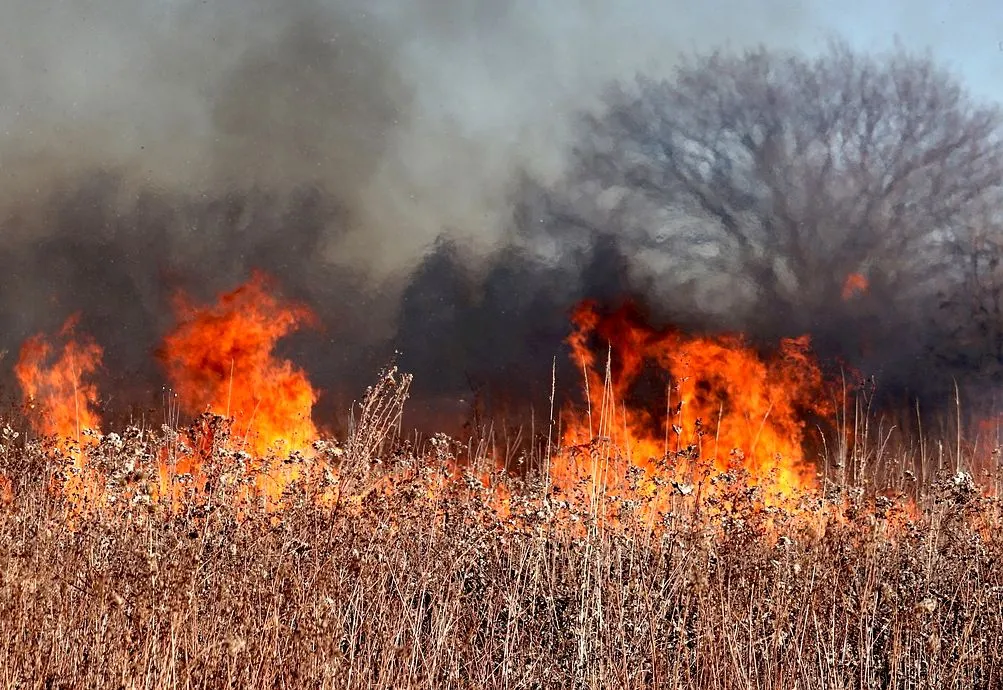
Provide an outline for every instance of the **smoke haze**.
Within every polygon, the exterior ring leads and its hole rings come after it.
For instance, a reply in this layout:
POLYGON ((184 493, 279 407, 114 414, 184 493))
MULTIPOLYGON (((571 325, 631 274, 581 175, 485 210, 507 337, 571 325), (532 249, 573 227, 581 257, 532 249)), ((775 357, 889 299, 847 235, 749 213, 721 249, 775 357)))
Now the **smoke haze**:
POLYGON ((203 198, 240 190, 263 189, 280 195, 300 186, 316 187, 345 207, 349 232, 337 231, 325 246, 325 260, 359 262, 384 272, 407 265, 445 229, 478 240, 489 239, 506 222, 505 198, 515 169, 545 176, 559 171, 569 115, 589 103, 608 80, 667 65, 676 51, 742 36, 747 41, 767 41, 799 34, 798 2, 777 2, 741 18, 718 8, 654 7, 648 2, 604 3, 564 0, 544 5, 446 0, 358 2, 273 1, 177 2, 90 0, 52 10, 42 3, 14 0, 4 11, 0 74, 4 192, 20 206, 33 204, 52 190, 55 181, 102 170, 118 172, 126 186, 118 202, 127 208, 139 187, 203 198))
POLYGON ((507 241, 516 228, 532 233, 533 213, 511 203, 524 175, 544 182, 560 176, 575 114, 594 105, 608 81, 667 70, 680 52, 730 45, 813 46, 824 29, 800 1, 776 0, 758 4, 572 0, 496 2, 485 0, 214 0, 87 0, 56 6, 31 0, 9 0, 0 12, 0 204, 4 241, 0 254, 0 345, 12 351, 32 332, 55 329, 71 313, 82 312, 81 326, 106 348, 106 366, 120 393, 141 400, 159 380, 150 354, 171 321, 169 295, 182 288, 205 300, 245 279, 252 268, 262 268, 319 313, 322 327, 292 344, 322 389, 366 380, 394 345, 411 353, 411 362, 442 394, 469 385, 473 368, 509 377, 519 361, 532 358, 534 375, 548 369, 567 324, 561 306, 577 297, 621 293, 630 286, 625 259, 608 245, 551 248, 561 265, 546 273, 507 241), (471 317, 483 321, 468 343, 448 342, 471 317), (431 251, 452 255, 449 271, 424 262, 431 251), (458 264, 467 265, 467 276, 454 276, 458 264), (443 270, 455 284, 443 291, 443 270))

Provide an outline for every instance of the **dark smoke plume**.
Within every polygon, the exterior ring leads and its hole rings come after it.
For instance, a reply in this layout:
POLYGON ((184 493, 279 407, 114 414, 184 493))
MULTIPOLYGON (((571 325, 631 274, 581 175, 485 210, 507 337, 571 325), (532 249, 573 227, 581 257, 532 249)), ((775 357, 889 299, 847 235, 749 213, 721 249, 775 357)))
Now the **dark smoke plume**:
POLYGON ((607 4, 576 0, 548 3, 441 0, 241 0, 158 2, 151 0, 82 0, 54 10, 43 2, 12 0, 0 8, 0 276, 0 342, 9 363, 26 336, 56 329, 70 314, 81 312, 80 328, 105 347, 105 402, 115 410, 158 403, 161 377, 151 354, 172 320, 169 297, 180 288, 203 300, 244 280, 255 267, 272 273, 289 294, 316 309, 322 326, 285 344, 323 389, 351 396, 397 346, 413 354, 431 391, 462 383, 428 354, 459 348, 458 367, 476 373, 522 360, 526 342, 501 357, 433 325, 459 316, 472 295, 457 295, 453 316, 437 315, 432 304, 417 310, 429 271, 409 275, 446 235, 465 247, 471 268, 495 265, 484 284, 471 272, 462 286, 487 295, 480 323, 494 328, 494 315, 543 349, 531 358, 550 363, 565 318, 546 296, 552 275, 513 249, 491 258, 512 227, 514 190, 523 171, 542 181, 559 179, 575 113, 595 104, 602 85, 643 68, 660 69, 696 43, 799 36, 801 17, 778 1, 724 25, 716 12, 672 2, 656 10, 641 0, 607 4), (507 303, 512 285, 525 293, 519 306, 507 303))
POLYGON ((561 386, 577 386, 577 373, 562 352, 569 308, 584 296, 610 301, 634 294, 683 327, 714 328, 701 306, 727 288, 705 271, 685 275, 687 300, 664 299, 665 282, 648 260, 658 249, 639 245, 613 227, 570 230, 559 190, 570 178, 568 151, 581 144, 580 113, 601 111, 607 84, 632 80, 637 72, 668 75, 682 51, 758 43, 811 49, 817 37, 801 3, 775 0, 748 8, 739 3, 556 0, 547 3, 444 0, 231 0, 178 2, 82 0, 54 12, 43 3, 11 0, 0 11, 0 286, 0 347, 12 353, 34 332, 55 330, 70 314, 81 312, 80 328, 105 347, 104 403, 117 413, 157 406, 163 380, 152 353, 173 320, 169 300, 177 289, 206 300, 244 280, 255 267, 272 274, 289 295, 315 309, 321 326, 291 338, 283 347, 327 394, 317 416, 326 420, 341 412, 396 348, 402 350, 402 364, 417 375, 414 393, 432 409, 463 410, 483 395, 499 406, 508 395, 545 406, 555 357, 561 386))

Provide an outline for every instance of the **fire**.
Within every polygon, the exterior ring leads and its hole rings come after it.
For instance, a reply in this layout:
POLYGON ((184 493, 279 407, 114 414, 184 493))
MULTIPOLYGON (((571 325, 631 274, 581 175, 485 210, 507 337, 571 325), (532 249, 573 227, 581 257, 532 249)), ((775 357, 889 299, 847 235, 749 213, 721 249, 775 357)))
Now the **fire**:
MULTIPOLYGON (((375 491, 392 493, 397 485, 393 471, 370 487, 352 478, 369 476, 383 427, 374 428, 374 438, 352 436, 345 451, 322 439, 311 415, 318 396, 304 370, 275 354, 278 341, 315 320, 308 308, 279 299, 267 277, 258 274, 210 304, 198 304, 181 294, 176 299, 177 322, 157 352, 182 412, 195 420, 186 430, 166 426, 151 452, 122 456, 122 438, 99 435, 98 391, 92 380, 103 358, 100 346, 75 336, 73 318, 60 331, 58 346, 40 334, 24 343, 15 371, 36 431, 55 440, 57 455, 73 465, 58 484, 73 508, 147 505, 177 511, 215 490, 240 511, 262 498, 269 509, 285 506, 286 489, 300 479, 317 501, 330 505, 359 506, 375 491)), ((568 345, 584 376, 587 410, 565 410, 559 452, 547 455, 551 489, 566 495, 587 486, 594 509, 600 492, 626 505, 632 489, 659 515, 682 503, 709 499, 719 506, 734 505, 740 492, 753 485, 756 505, 787 505, 816 488, 816 469, 805 449, 808 420, 831 421, 835 411, 807 337, 783 340, 772 353, 762 354, 739 335, 704 336, 651 327, 632 304, 606 313, 587 301, 576 309, 568 345)), ((467 474, 456 463, 430 491, 449 495, 453 488, 467 486, 491 494, 493 509, 501 516, 510 514, 512 494, 488 475, 467 474)), ((381 424, 398 417, 378 397, 364 407, 381 424)), ((13 484, 0 475, 0 504, 13 499, 13 484)), ((460 456, 439 443, 435 456, 448 465, 460 456)), ((406 383, 389 398, 402 405, 406 383)))
MULTIPOLYGON (((590 411, 567 416, 564 445, 575 446, 601 437, 624 452, 626 464, 656 474, 670 472, 677 481, 691 481, 702 465, 715 471, 748 473, 748 481, 778 500, 815 486, 815 471, 803 454, 805 422, 807 415, 830 416, 821 370, 810 354, 808 337, 784 340, 775 355, 762 359, 740 336, 692 337, 673 330, 656 330, 646 325, 637 310, 629 305, 603 316, 594 304, 586 301, 574 313, 575 330, 568 339, 576 364, 584 370, 590 411), (605 345, 599 353, 590 344, 594 339, 605 345), (653 391, 650 387, 652 377, 660 383, 653 391)), ((558 483, 577 482, 583 474, 566 458, 556 468, 558 483)), ((677 484, 684 493, 692 489, 692 484, 677 484)), ((622 476, 625 467, 615 470, 622 476)))
POLYGON ((305 373, 290 362, 276 357, 273 352, 277 341, 313 319, 310 311, 298 305, 285 305, 269 291, 268 280, 257 273, 249 282, 222 296, 214 306, 195 306, 182 295, 177 300, 178 325, 166 338, 160 354, 168 376, 184 412, 195 415, 207 411, 233 419, 235 432, 243 436, 246 451, 259 458, 275 451, 309 453, 310 444, 319 435, 310 415, 317 396, 305 373))
POLYGON ((91 342, 78 341, 73 338, 77 318, 73 317, 64 324, 58 337, 65 340, 60 353, 54 357, 53 347, 43 335, 37 335, 23 344, 15 371, 34 427, 39 434, 59 438, 67 447, 79 468, 83 463, 83 453, 78 449, 91 441, 83 437, 83 432, 88 429, 96 431, 100 426, 100 418, 97 411, 98 393, 96 386, 88 380, 100 366, 103 352, 99 346, 91 342))
POLYGON ((845 280, 842 290, 842 301, 848 301, 861 295, 866 294, 869 288, 869 281, 862 273, 850 273, 845 280))
POLYGON ((273 353, 277 342, 314 318, 306 307, 284 303, 270 291, 271 285, 263 274, 255 274, 247 283, 221 296, 215 305, 197 306, 182 295, 175 300, 179 324, 165 339, 159 355, 183 411, 194 416, 207 412, 230 420, 220 439, 219 430, 209 429, 197 439, 187 439, 187 451, 178 458, 163 458, 161 473, 162 485, 169 490, 175 472, 197 474, 201 465, 217 447, 246 453, 257 489, 275 505, 286 486, 300 476, 306 458, 313 456, 312 443, 319 437, 311 411, 318 397, 305 372, 273 353), (237 447, 229 447, 232 439, 237 447))
MULTIPOLYGON (((56 486, 66 497, 72 511, 76 512, 103 499, 101 472, 87 464, 87 451, 95 442, 100 424, 97 387, 89 380, 100 366, 103 352, 99 346, 86 340, 78 340, 73 336, 77 317, 70 317, 57 336, 64 341, 58 355, 44 335, 36 335, 23 345, 14 371, 23 393, 30 420, 35 430, 54 444, 57 453, 72 463, 56 486)), ((10 493, 9 487, 0 493, 10 493)))

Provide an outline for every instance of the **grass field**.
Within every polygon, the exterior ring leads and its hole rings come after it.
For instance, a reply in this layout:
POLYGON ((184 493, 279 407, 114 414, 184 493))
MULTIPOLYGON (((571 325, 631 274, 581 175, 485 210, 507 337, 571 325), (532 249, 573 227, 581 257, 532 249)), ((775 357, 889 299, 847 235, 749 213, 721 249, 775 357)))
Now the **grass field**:
POLYGON ((583 372, 585 393, 577 408, 550 401, 546 427, 506 436, 481 419, 462 442, 441 435, 409 441, 399 432, 412 378, 389 366, 354 409, 346 439, 325 438, 312 423, 313 389, 304 372, 273 356, 272 347, 295 320, 253 281, 188 319, 168 338, 172 381, 181 395, 170 399, 161 427, 130 427, 102 435, 98 389, 87 381, 100 362, 100 347, 69 339, 59 351, 40 337, 27 342, 16 368, 25 404, 0 431, 0 688, 233 688, 993 688, 1003 686, 1003 544, 997 463, 991 444, 965 444, 960 413, 933 438, 880 420, 857 393, 827 385, 804 340, 789 340, 763 359, 738 338, 699 338, 652 330, 621 310, 608 321, 583 306, 569 342, 583 372), (658 363, 673 385, 649 390, 647 404, 634 398, 646 361, 658 363), (595 329, 620 338, 621 367, 587 345, 595 329))
MULTIPOLYGON (((360 427, 353 443, 323 449, 323 456, 338 459, 342 487, 334 500, 324 477, 289 483, 278 510, 240 498, 262 469, 234 469, 237 456, 219 445, 201 471, 204 483, 175 476, 176 502, 149 499, 161 451, 177 441, 175 433, 133 430, 100 438, 89 455, 104 479, 102 506, 86 510, 53 487, 57 450, 5 431, 0 469, 9 480, 0 514, 0 686, 62 688, 258 687, 655 688, 990 688, 1003 684, 1003 580, 1000 502, 977 489, 968 474, 947 471, 918 490, 918 502, 830 483, 782 508, 767 508, 740 478, 724 475, 664 487, 657 508, 648 494, 611 493, 500 476, 485 465, 457 469, 462 447, 444 438, 390 452, 385 432, 360 427)), ((597 465, 615 459, 617 450, 594 443, 578 453, 597 465)))

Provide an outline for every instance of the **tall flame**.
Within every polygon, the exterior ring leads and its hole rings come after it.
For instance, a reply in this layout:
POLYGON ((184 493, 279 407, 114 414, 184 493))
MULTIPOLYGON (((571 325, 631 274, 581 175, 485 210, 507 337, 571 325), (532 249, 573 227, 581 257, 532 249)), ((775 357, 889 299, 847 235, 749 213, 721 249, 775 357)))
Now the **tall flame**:
POLYGON ((83 455, 79 448, 86 443, 82 433, 86 429, 97 430, 100 425, 100 417, 97 411, 98 393, 96 386, 88 380, 100 366, 103 352, 99 346, 91 342, 74 340, 75 316, 64 324, 58 336, 65 341, 58 355, 54 355, 54 349, 44 335, 36 335, 23 344, 14 372, 21 388, 35 429, 41 434, 58 438, 67 448, 79 467, 83 462, 83 455))
MULTIPOLYGON (((43 334, 37 335, 24 342, 14 371, 23 394, 30 421, 37 432, 47 437, 59 454, 71 462, 69 471, 57 471, 56 490, 62 492, 71 511, 77 514, 87 507, 100 504, 105 498, 101 470, 87 466, 88 449, 95 444, 100 424, 97 387, 89 380, 101 365, 103 350, 90 341, 76 339, 74 332, 77 317, 71 317, 64 325, 57 337, 64 341, 58 353, 43 334)), ((6 489, 0 488, 0 493, 13 496, 9 482, 6 489)))
POLYGON ((304 307, 284 304, 269 291, 269 282, 262 274, 255 274, 247 283, 221 296, 214 306, 196 306, 182 295, 175 302, 180 324, 166 337, 161 353, 168 377, 178 396, 182 409, 192 415, 207 411, 234 419, 234 431, 245 438, 247 452, 262 458, 272 451, 307 453, 318 433, 311 416, 317 396, 305 373, 290 362, 276 357, 274 351, 277 341, 313 319, 311 312, 304 307))
MULTIPOLYGON (((588 482, 619 489, 637 467, 662 480, 701 483, 708 469, 739 475, 762 488, 765 500, 778 501, 815 486, 815 471, 804 455, 804 432, 808 416, 831 417, 823 376, 810 351, 808 337, 784 340, 769 356, 762 356, 740 336, 689 336, 674 330, 653 329, 632 304, 604 314, 590 301, 576 308, 568 343, 584 374, 589 406, 588 413, 567 411, 561 451, 549 467, 556 487, 588 482), (604 439, 607 456, 600 472, 596 462, 583 469, 574 451, 588 445, 593 460, 596 439, 604 439)), ((177 480, 186 474, 201 487, 221 465, 249 469, 254 489, 245 484, 233 495, 237 501, 264 496, 270 506, 279 506, 286 487, 298 478, 336 473, 312 448, 320 436, 311 415, 318 396, 304 371, 275 353, 277 342, 314 318, 307 308, 278 299, 265 275, 255 274, 247 283, 220 296, 214 305, 197 305, 181 294, 176 299, 178 324, 166 337, 159 354, 182 411, 199 418, 179 443, 161 448, 159 482, 149 498, 179 507, 189 494, 177 480)), ((38 432, 56 438, 64 456, 70 456, 79 471, 66 477, 64 486, 71 497, 102 498, 101 464, 87 468, 87 454, 94 439, 83 430, 99 428, 98 391, 91 381, 103 353, 97 345, 74 338, 72 318, 59 334, 64 343, 57 350, 43 335, 30 339, 23 347, 15 370, 38 432)), ((653 479, 645 485, 654 500, 659 483, 653 479)))
MULTIPOLYGON (((763 359, 740 336, 692 337, 673 330, 656 330, 645 324, 637 309, 629 305, 602 316, 593 302, 584 302, 574 312, 575 329, 568 340, 576 364, 583 369, 589 398, 589 414, 575 413, 566 419, 565 445, 574 446, 601 437, 611 439, 614 447, 626 449, 629 463, 652 471, 661 466, 659 460, 673 454, 708 463, 719 471, 744 470, 750 481, 776 497, 788 497, 815 484, 814 468, 805 460, 803 446, 806 414, 828 416, 832 412, 825 399, 823 375, 810 354, 808 337, 784 340, 774 355, 763 359), (653 377, 660 382, 659 388, 643 390, 653 377), (591 343, 597 339, 602 345, 602 359, 591 343)), ((570 471, 567 464, 557 472, 570 471)))

